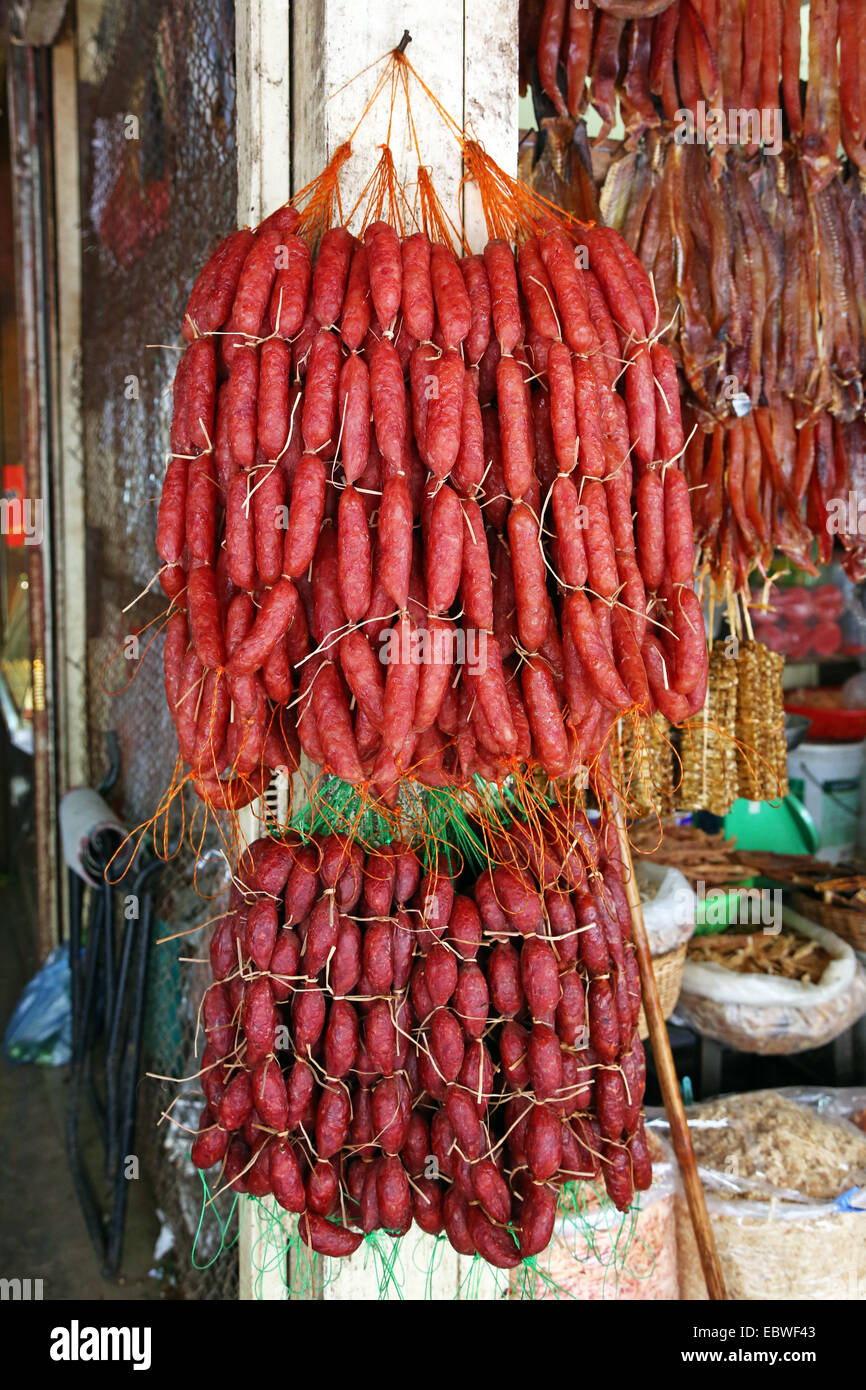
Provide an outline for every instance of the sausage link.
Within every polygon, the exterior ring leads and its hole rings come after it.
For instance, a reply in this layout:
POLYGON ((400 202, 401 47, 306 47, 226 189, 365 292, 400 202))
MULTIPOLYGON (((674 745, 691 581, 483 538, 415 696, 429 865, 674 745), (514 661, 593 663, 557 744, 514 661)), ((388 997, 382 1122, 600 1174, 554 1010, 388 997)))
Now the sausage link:
POLYGON ((358 622, 367 612, 371 597, 371 542, 366 510, 363 497, 351 484, 347 484, 340 496, 337 526, 338 550, 338 578, 341 601, 347 618, 352 622, 358 622))
POLYGON ((661 397, 656 409, 656 442, 659 457, 664 464, 680 458, 684 446, 684 437, 677 372, 670 350, 663 343, 657 342, 651 347, 651 364, 656 387, 661 397))
POLYGON ((425 436, 426 463, 439 479, 448 477, 457 459, 460 449, 465 369, 462 357, 456 350, 447 350, 435 365, 435 389, 431 394, 427 410, 425 436))
POLYGON ((285 242, 284 232, 278 227, 273 225, 259 230, 243 264, 232 306, 231 320, 234 328, 249 337, 257 337, 269 303, 273 284, 276 276, 278 255, 285 242))
POLYGON ((401 300, 404 322, 410 334, 421 343, 428 342, 432 337, 434 327, 435 313, 431 275, 431 248, 429 239, 425 233, 415 233, 404 239, 401 249, 402 265, 402 289, 401 300))
POLYGON ((629 694, 618 673, 586 594, 580 588, 567 596, 564 605, 564 616, 569 625, 577 653, 599 692, 613 710, 625 710, 632 704, 629 694))
POLYGON ((548 617, 545 564, 538 522, 531 510, 525 503, 520 502, 511 507, 508 518, 508 533, 515 590, 517 627, 521 644, 526 651, 535 652, 540 648, 546 637, 549 621, 548 617))
MULTIPOLYGON (((549 350, 547 366, 550 390, 550 411, 549 415, 554 450, 559 473, 566 474, 571 473, 577 463, 578 449, 575 385, 575 370, 572 366, 571 350, 562 342, 553 342, 549 350)), ((581 434, 581 447, 586 448, 581 434)))
POLYGON ((339 381, 339 409, 341 452, 346 482, 355 483, 367 468, 370 453, 371 431, 371 406, 370 383, 368 369, 363 357, 354 353, 346 359, 341 369, 339 381))
POLYGON ((536 757, 548 776, 555 778, 564 775, 572 761, 561 707, 551 672, 546 662, 541 657, 530 657, 521 666, 521 679, 523 698, 533 738, 536 757))
POLYGON ((307 571, 314 557, 324 515, 327 479, 325 465, 317 455, 308 453, 302 456, 295 474, 289 508, 283 556, 283 573, 294 580, 307 571))
POLYGON ((690 498, 688 484, 684 474, 678 467, 671 465, 665 470, 663 507, 664 513, 664 540, 668 579, 673 586, 683 585, 692 588, 694 580, 694 547, 690 498))
POLYGON ((156 549, 161 559, 169 566, 177 565, 182 556, 186 539, 186 513, 189 464, 185 457, 172 457, 168 463, 158 510, 156 549))
POLYGON ((365 633, 359 628, 353 628, 341 638, 339 647, 341 668, 349 688, 357 703, 378 733, 382 732, 384 717, 384 679, 382 665, 365 633))
POLYGON ((524 326, 520 306, 514 255, 508 242, 494 237, 486 243, 483 255, 491 293, 491 309, 493 325, 503 355, 510 355, 523 340, 524 326))
POLYGON ((212 334, 222 327, 228 319, 244 263, 256 236, 250 229, 242 229, 227 236, 205 265, 194 284, 184 314, 182 330, 184 339, 190 343, 198 334, 212 334))
POLYGON ((198 658, 204 669, 217 669, 224 666, 226 657, 221 613, 214 569, 209 565, 199 565, 190 572, 188 580, 188 607, 191 639, 198 658))
POLYGON ((400 474, 389 479, 384 486, 378 520, 378 576, 383 588, 401 612, 405 609, 408 601, 412 554, 412 537, 413 521, 411 497, 405 478, 400 474))
POLYGON ((263 342, 260 352, 257 410, 257 432, 258 442, 267 460, 273 460, 279 457, 286 444, 289 428, 289 386, 291 370, 291 351, 289 345, 281 338, 277 337, 263 342))
POLYGON ((450 246, 436 242, 431 247, 431 278, 438 321, 445 348, 457 349, 467 336, 472 326, 472 308, 469 295, 457 261, 450 246))
POLYGON ((565 585, 570 588, 582 587, 587 583, 588 569, 586 550, 584 541, 586 512, 579 501, 577 488, 571 477, 559 476, 553 482, 551 497, 552 509, 558 547, 558 563, 559 575, 565 585))
POLYGON ((275 645, 286 633, 299 600, 296 588, 289 579, 281 578, 266 593, 252 627, 231 657, 230 668, 231 674, 251 674, 259 669, 275 645))
POLYGON ((323 765, 327 765, 340 779, 355 785, 363 780, 363 770, 358 753, 350 712, 340 677, 332 661, 324 661, 313 684, 313 709, 324 756, 323 765))
MULTIPOLYGON (((666 560, 665 537, 665 489, 660 475, 657 471, 649 470, 639 480, 635 495, 637 556, 640 571, 647 591, 654 592, 661 586, 665 573, 666 560)), ((691 523, 689 533, 691 539, 691 523)))
POLYGON ((336 227, 328 230, 322 238, 312 277, 312 312, 318 324, 325 327, 333 325, 338 321, 343 304, 355 240, 345 227, 336 227))
POLYGON ((559 322, 556 314, 553 288, 542 259, 539 239, 533 236, 526 239, 519 248, 517 258, 520 283, 528 308, 530 323, 542 337, 555 340, 561 337, 559 322))
POLYGON ((340 341, 335 333, 323 328, 316 335, 311 346, 307 370, 301 420, 302 437, 305 449, 310 452, 317 452, 331 445, 331 455, 336 448, 338 429, 338 401, 339 379, 342 360, 340 341))
POLYGON ((239 469, 250 470, 254 464, 257 439, 258 354, 255 348, 245 347, 235 352, 228 378, 226 404, 227 420, 226 427, 231 458, 239 469))
POLYGON ((267 470, 262 480, 258 481, 252 495, 253 525, 254 525, 256 566, 261 584, 270 587, 279 579, 283 569, 284 536, 281 524, 285 503, 285 475, 277 465, 264 463, 262 469, 267 470))
POLYGON ((474 496, 484 477, 484 437, 481 408, 479 402, 477 369, 471 368, 464 372, 459 451, 450 475, 450 481, 460 495, 466 497, 474 496))
POLYGON ((396 473, 402 472, 407 430, 407 403, 402 367, 395 347, 389 339, 383 338, 376 343, 370 358, 369 366, 372 409, 378 447, 386 464, 396 473))
POLYGON ((446 483, 437 490, 433 503, 425 543, 425 575, 428 610, 439 615, 450 608, 456 597, 460 582, 463 553, 463 513, 459 497, 446 483))
POLYGON ((385 679, 383 741, 397 761, 412 729, 418 689, 420 669, 417 659, 417 642, 413 623, 409 615, 403 612, 391 632, 388 648, 389 656, 385 679))
POLYGON ((396 232, 390 224, 380 220, 369 225, 364 232, 365 245, 367 250, 370 291, 376 316, 384 329, 390 330, 400 309, 402 289, 402 266, 400 242, 396 232))
POLYGON ((519 500, 529 492, 533 478, 534 434, 530 415, 524 369, 514 357, 502 357, 497 365, 496 374, 499 424, 502 453, 502 464, 506 488, 513 500, 519 500))
POLYGON ((606 599, 612 598, 617 591, 619 578, 613 539, 607 506, 604 484, 595 479, 585 479, 580 495, 580 500, 586 514, 585 547, 588 569, 589 588, 597 595, 606 599))
POLYGON ((351 353, 358 352, 362 346, 371 324, 371 299, 367 248, 359 243, 354 248, 352 255, 340 320, 340 333, 342 340, 351 353))
POLYGON ((581 473, 586 477, 600 479, 606 475, 606 460, 602 430, 602 419, 597 382, 591 362, 585 359, 575 358, 573 372, 577 428, 579 436, 579 461, 581 473))
POLYGON ((312 273, 312 260, 309 245, 296 235, 291 233, 285 237, 285 263, 277 272, 270 298, 269 315, 271 331, 284 339, 292 339, 300 331, 305 315, 312 273))
POLYGON ((488 631, 493 627, 493 593, 489 551, 482 512, 477 502, 468 500, 463 503, 464 524, 460 589, 464 610, 466 625, 488 631))
POLYGON ((554 291, 557 309, 564 339, 573 352, 588 356, 599 349, 598 339, 589 316, 587 293, 582 270, 577 267, 575 260, 575 249, 565 232, 557 228, 546 233, 540 241, 540 253, 554 291))

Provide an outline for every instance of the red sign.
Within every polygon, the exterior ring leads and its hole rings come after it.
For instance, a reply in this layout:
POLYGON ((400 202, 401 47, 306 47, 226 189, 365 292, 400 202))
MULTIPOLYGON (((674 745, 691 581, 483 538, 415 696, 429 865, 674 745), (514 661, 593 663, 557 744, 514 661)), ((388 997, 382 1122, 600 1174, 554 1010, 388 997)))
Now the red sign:
POLYGON ((3 465, 3 495, 6 505, 2 509, 4 524, 2 528, 6 545, 10 547, 22 547, 25 543, 25 536, 23 512, 23 505, 25 482, 23 465, 18 464, 3 465))

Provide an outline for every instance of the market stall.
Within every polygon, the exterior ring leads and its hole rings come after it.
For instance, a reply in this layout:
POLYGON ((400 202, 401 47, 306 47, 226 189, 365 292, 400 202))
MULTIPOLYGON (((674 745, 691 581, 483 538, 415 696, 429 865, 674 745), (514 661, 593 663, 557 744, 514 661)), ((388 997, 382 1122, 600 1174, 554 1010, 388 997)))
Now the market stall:
MULTIPOLYGON (((531 1258, 549 1239, 558 1185, 593 1175, 622 1210, 651 1179, 640 1114, 642 1052, 635 1038, 641 977, 648 1024, 667 1063, 665 1086, 685 1188, 710 1282, 721 1291, 633 883, 619 777, 610 771, 611 731, 625 709, 639 722, 653 708, 640 656, 647 582, 680 647, 670 680, 686 710, 703 704, 707 661, 692 582, 688 507, 677 459, 678 413, 673 394, 658 429, 665 473, 648 468, 654 449, 638 387, 650 360, 645 348, 629 364, 622 396, 607 344, 632 286, 619 287, 622 240, 598 233, 593 256, 597 294, 590 316, 574 295, 584 289, 550 205, 532 196, 454 121, 405 55, 410 34, 374 67, 374 90, 350 135, 385 109, 389 142, 355 182, 358 242, 333 222, 349 199, 341 171, 363 157, 366 143, 336 145, 321 174, 257 230, 227 239, 195 284, 183 323, 188 348, 175 380, 172 448, 159 515, 160 582, 170 600, 165 684, 183 755, 162 815, 189 783, 211 813, 228 812, 235 846, 250 822, 232 815, 267 792, 258 817, 273 837, 273 780, 298 765, 304 805, 276 807, 277 822, 293 814, 286 841, 256 840, 253 854, 277 855, 270 887, 238 859, 232 903, 211 946, 215 983, 204 999, 206 1105, 192 1157, 203 1170, 220 1163, 226 1182, 301 1213, 290 1247, 351 1256, 364 1238, 330 1218, 362 1207, 361 1228, 404 1231, 412 1215, 461 1254, 506 1269, 531 1258), (328 897, 357 863, 344 909, 390 910, 358 877, 365 859, 414 864, 383 935, 399 933, 402 911, 434 922, 406 944, 388 945, 390 996, 380 1026, 397 1034, 397 1066, 378 1038, 380 1004, 368 972, 324 981, 328 1016, 312 1022, 317 976, 344 939, 328 897), (561 370, 575 375, 570 424, 558 418, 550 440, 558 564, 570 575, 555 605, 546 591, 538 483, 532 469, 530 370, 517 274, 530 305, 530 334, 562 314, 561 370), (457 142, 474 196, 456 224, 425 162, 413 108, 426 98, 440 122, 439 143, 457 142), (452 913, 452 878, 472 892, 486 932, 501 941, 479 971, 473 948, 457 971, 453 946, 437 943, 452 913), (628 433, 666 500, 660 531, 639 533, 640 569, 628 511, 628 433), (224 638, 211 625, 220 612, 212 545, 220 514, 196 477, 210 459, 211 441, 224 504, 229 610, 224 638), (448 632, 459 588, 464 642, 483 634, 484 661, 410 655, 412 633, 448 632), (507 938, 528 933, 520 997, 540 970, 547 992, 530 1005, 535 1027, 497 1035, 482 1020, 524 1011, 504 986, 522 960, 507 938), (326 855, 276 942, 277 914, 248 895, 291 888, 294 855, 326 855), (331 1187, 309 1205, 297 1196, 299 1150, 260 1136, 314 1125, 319 1157, 311 1181, 331 1187), (412 1167, 405 1119, 382 1122, 414 1094, 421 1134, 447 1098, 440 1129, 419 1140, 450 1187, 412 1167), (295 1070, 266 1060, 276 991, 291 998, 295 1070), (538 1068, 546 1047, 552 1073, 537 1072, 529 1111, 517 1112, 526 1064, 515 1054, 504 1091, 485 1082, 524 1039, 538 1068), (566 981, 585 1021, 563 1021, 564 1054, 552 1028, 558 974, 581 959, 581 973, 566 981), (231 939, 266 967, 272 951, 287 950, 285 984, 234 970, 231 939), (580 378, 580 485, 595 516, 595 544, 584 544, 572 472, 579 463, 574 396, 580 378), (354 1052, 359 1030, 377 1085, 354 1081, 331 1030, 354 1052), (325 955, 293 932, 323 891, 325 955), (410 186, 389 140, 406 119, 420 170, 410 186), (458 1076, 478 1066, 478 1094, 462 1121, 448 1087, 458 1076), (393 620, 397 612, 382 690, 366 655, 393 620), (540 892, 563 894, 560 946, 552 948, 540 892), (271 582, 245 621, 238 587, 255 573, 271 582), (336 445, 338 460, 336 529, 329 527, 325 466, 336 445), (248 684, 259 670, 266 705, 243 716, 242 670, 248 684), (239 1008, 248 1062, 233 1061, 229 1019, 239 1008), (532 234, 519 261, 498 231, 518 224, 532 234), (469 999, 449 1000, 472 979, 479 1024, 458 1023, 469 999), (598 1130, 562 1121, 591 1105, 598 1086, 598 1130), (532 848, 547 821, 553 864, 540 868, 532 848), (312 562, 311 606, 303 617, 295 586, 312 562), (412 581, 411 513, 421 520, 418 580, 412 581), (552 677, 567 641, 569 704, 552 677), (372 1104, 373 1144, 349 1131, 372 1104), (258 367, 258 455, 246 423, 257 404, 251 365, 258 367), (454 260, 452 234, 468 253, 487 228, 483 254, 454 260), (272 516, 285 506, 285 470, 291 483, 284 542, 272 516), (306 1112, 317 1092, 323 1036, 325 1069, 316 1118, 306 1112), (507 1207, 522 1233, 519 1251, 503 1224, 507 1207), (587 569, 603 595, 592 608, 584 591, 587 569), (473 1185, 473 1164, 493 1189, 481 1200, 473 1185), (617 567, 629 588, 629 606, 616 603, 617 567), (442 988, 424 983, 442 952, 442 988), (274 1102, 252 1099, 251 1087, 275 1086, 274 1102), (443 702, 452 670, 456 725, 443 702), (619 553, 615 560, 607 506, 615 509, 619 553), (555 867, 572 833, 582 848, 555 867), (216 365, 212 334, 229 325, 216 365), (449 1132, 468 1168, 457 1176, 449 1132), (567 927, 580 895, 585 924, 567 927), (483 552, 477 549, 488 505, 490 533, 483 552), (285 243, 285 266, 273 266, 271 250, 285 243), (229 373, 216 401, 215 368, 229 373), (614 717, 592 704, 595 685, 614 717), (317 649, 292 628, 310 625, 317 649), (486 549, 499 539, 496 576, 486 549), (271 656, 288 668, 279 686, 271 656), (312 270, 305 235, 319 248, 312 270), (508 1135, 517 1122, 529 1148, 508 1135)), ((653 358, 673 393, 672 361, 660 344, 653 358)), ((364 956, 378 938, 378 918, 363 931, 364 956)), ((290 1250, 287 1287, 300 1291, 290 1250)))
MULTIPOLYGON (((664 1016, 741 1052, 790 1055, 834 1040, 866 1012, 866 981, 851 948, 789 907, 752 937, 733 913, 719 936, 698 935, 702 882, 673 940, 653 956, 629 842, 643 818, 659 827, 651 862, 666 867, 661 806, 719 817, 802 801, 790 793, 781 652, 757 637, 751 609, 767 610, 775 553, 811 571, 828 558, 820 440, 828 427, 845 440, 837 483, 857 476, 856 383, 821 393, 783 375, 784 343, 771 332, 775 298, 748 281, 760 333, 717 320, 721 356, 693 365, 688 313, 673 310, 702 294, 697 258, 679 265, 680 282, 609 227, 615 179, 634 196, 635 162, 653 138, 661 171, 695 145, 720 217, 732 217, 723 179, 750 179, 745 161, 774 158, 766 131, 747 148, 732 135, 682 139, 652 103, 648 63, 656 40, 688 106, 688 53, 711 42, 695 6, 667 6, 664 20, 577 15, 584 7, 544 4, 539 14, 536 90, 558 107, 554 135, 583 169, 564 221, 544 180, 544 148, 522 184, 490 157, 474 128, 458 126, 406 53, 412 35, 372 67, 362 113, 342 72, 348 141, 335 113, 317 175, 256 231, 226 241, 195 284, 183 324, 188 347, 175 381, 173 439, 157 539, 169 609, 166 688, 183 755, 167 806, 190 784, 212 814, 226 813, 236 865, 231 902, 210 947, 215 982, 204 998, 203 1110, 192 1161, 255 1199, 251 1263, 272 1268, 291 1296, 349 1296, 371 1276, 386 1291, 392 1258, 419 1266, 431 1288, 478 1292, 478 1257, 493 1290, 538 1294, 533 1271, 576 1187, 602 1181, 602 1204, 628 1211, 653 1178, 640 1115, 644 1035, 668 1113, 684 1205, 713 1297, 725 1295, 664 1016), (487 630, 485 666, 412 655, 415 634, 455 623, 462 640, 487 630), (471 198, 454 221, 447 189, 450 165, 426 164, 422 134, 446 150, 456 140, 471 198), (579 67, 584 60, 590 101, 626 116, 619 148, 613 119, 593 139, 607 161, 603 177, 588 150, 579 67), (471 1264, 434 1282, 437 1240, 403 1257, 411 1220, 471 1264), (211 452, 225 500, 225 523, 211 498, 182 502, 211 452), (352 1257, 360 1280, 322 1273, 321 1258, 352 1257), (464 901, 480 919, 481 944, 465 949, 464 901), (371 664, 371 642, 388 633, 384 680, 371 664), (214 569, 214 527, 225 524, 226 570, 214 569), (288 1029, 288 1058, 272 1058, 271 1027, 288 1029), (414 124, 421 94, 432 104, 433 129, 414 124), (758 605, 746 582, 753 567, 767 576, 758 605), (594 953, 600 921, 623 933, 594 953), (627 1024, 638 964, 643 1006, 627 1024), (710 370, 735 383, 729 392, 708 384, 710 370), (532 992, 550 967, 549 1002, 532 992), (387 111, 386 144, 375 134, 377 112, 387 111), (564 1021, 572 992, 584 1022, 564 1021), (442 702, 452 671, 455 715, 442 702), (570 116, 558 82, 571 76, 570 116), (756 506, 773 524, 756 534, 756 506), (286 894, 284 921, 268 900, 286 894), (520 1267, 517 1283, 493 1271, 520 1267)), ((792 187, 815 199, 845 171, 802 163, 791 146, 792 187)), ((731 231, 714 268, 730 304, 746 292, 731 231)), ((827 382, 838 380, 833 339, 821 335, 827 382)), ((826 47, 828 18, 815 10, 811 38, 826 47)), ((849 537, 844 564, 857 576, 860 547, 849 537)))

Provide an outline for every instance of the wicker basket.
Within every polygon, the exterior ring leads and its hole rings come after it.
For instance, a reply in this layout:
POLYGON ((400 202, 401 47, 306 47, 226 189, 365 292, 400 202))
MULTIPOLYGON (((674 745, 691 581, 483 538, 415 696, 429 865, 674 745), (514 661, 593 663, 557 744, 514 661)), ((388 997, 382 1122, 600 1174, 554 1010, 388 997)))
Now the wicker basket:
MULTIPOLYGON (((663 1016, 666 1020, 673 1013, 680 991, 682 976, 687 953, 688 941, 669 952, 653 959, 653 968, 663 1016)), ((640 1036, 643 1040, 650 1035, 643 1006, 641 1006, 638 1028, 640 1036)))
POLYGON ((861 912, 836 904, 824 902, 821 898, 797 891, 791 894, 791 905, 805 917, 820 924, 840 937, 857 950, 866 953, 866 912, 861 912))

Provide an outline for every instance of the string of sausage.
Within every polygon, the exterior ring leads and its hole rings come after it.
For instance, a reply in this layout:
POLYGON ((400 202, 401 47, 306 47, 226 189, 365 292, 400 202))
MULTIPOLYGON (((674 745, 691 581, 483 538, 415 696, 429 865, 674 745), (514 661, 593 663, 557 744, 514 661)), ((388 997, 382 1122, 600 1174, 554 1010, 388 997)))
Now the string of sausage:
POLYGON ((386 222, 372 223, 359 242, 340 226, 325 233, 314 263, 287 207, 252 232, 239 232, 222 244, 193 287, 183 327, 188 346, 176 373, 170 455, 159 509, 157 547, 173 616, 166 651, 166 688, 183 755, 204 797, 241 805, 274 767, 295 767, 301 749, 326 770, 392 801, 404 776, 434 785, 462 785, 475 775, 499 780, 517 760, 562 777, 596 760, 616 719, 627 709, 649 714, 661 703, 693 712, 702 703, 706 672, 702 622, 693 596, 688 492, 680 465, 683 437, 674 363, 657 335, 653 289, 638 259, 617 232, 589 228, 579 248, 557 227, 512 248, 498 239, 464 260, 418 232, 403 241, 386 222), (650 647, 655 687, 644 667, 647 632, 658 638, 650 647))

